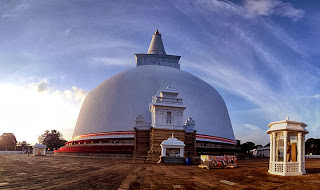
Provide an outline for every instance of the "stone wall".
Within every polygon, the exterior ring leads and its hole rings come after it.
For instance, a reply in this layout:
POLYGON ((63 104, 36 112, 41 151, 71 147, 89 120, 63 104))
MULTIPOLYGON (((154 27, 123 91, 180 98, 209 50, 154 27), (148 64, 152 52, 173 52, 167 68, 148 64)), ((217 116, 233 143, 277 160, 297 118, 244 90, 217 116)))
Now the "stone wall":
POLYGON ((185 145, 184 152, 184 156, 187 157, 192 157, 197 156, 196 149, 196 131, 188 133, 186 131, 185 136, 185 140, 184 142, 186 146, 185 145))
POLYGON ((139 130, 135 128, 135 136, 134 141, 135 145, 134 147, 133 158, 136 160, 143 160, 148 156, 148 152, 150 149, 150 129, 148 130, 139 130))

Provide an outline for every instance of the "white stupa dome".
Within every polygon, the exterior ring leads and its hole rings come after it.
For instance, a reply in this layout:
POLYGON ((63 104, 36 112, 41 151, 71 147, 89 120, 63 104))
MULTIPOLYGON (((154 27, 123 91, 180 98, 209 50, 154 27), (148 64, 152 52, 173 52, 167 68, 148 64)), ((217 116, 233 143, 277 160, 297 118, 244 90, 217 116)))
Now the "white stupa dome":
MULTIPOLYGON (((73 137, 85 134, 119 131, 130 131, 134 130, 135 122, 135 117, 140 114, 143 116, 146 122, 151 122, 151 115, 149 111, 149 105, 152 100, 152 96, 156 94, 158 90, 163 89, 169 86, 179 92, 179 97, 183 99, 186 108, 184 112, 184 120, 191 116, 195 121, 195 128, 198 134, 208 135, 230 139, 234 141, 235 139, 228 112, 224 101, 218 92, 211 86, 197 77, 180 69, 179 60, 181 56, 166 55, 164 50, 158 50, 161 45, 153 44, 150 47, 158 47, 154 55, 150 49, 148 54, 136 54, 137 67, 120 73, 106 80, 89 92, 82 106, 73 135, 73 137)), ((160 35, 160 39, 156 38, 162 45, 161 35, 157 32, 153 35, 160 35)))

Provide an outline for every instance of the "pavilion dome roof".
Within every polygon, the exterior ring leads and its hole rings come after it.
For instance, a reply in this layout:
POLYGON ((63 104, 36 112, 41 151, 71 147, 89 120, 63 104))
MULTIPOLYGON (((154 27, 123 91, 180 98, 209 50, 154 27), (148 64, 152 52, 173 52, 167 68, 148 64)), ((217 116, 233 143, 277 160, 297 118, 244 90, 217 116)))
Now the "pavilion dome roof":
POLYGON ((307 126, 308 125, 302 122, 289 120, 289 117, 287 116, 286 120, 276 121, 277 122, 272 122, 268 125, 269 129, 265 132, 268 133, 268 134, 274 131, 285 131, 283 130, 290 131, 297 131, 307 133, 305 134, 309 133, 307 129, 305 129, 307 126))
POLYGON ((33 147, 36 148, 47 148, 47 146, 45 145, 36 143, 33 147))

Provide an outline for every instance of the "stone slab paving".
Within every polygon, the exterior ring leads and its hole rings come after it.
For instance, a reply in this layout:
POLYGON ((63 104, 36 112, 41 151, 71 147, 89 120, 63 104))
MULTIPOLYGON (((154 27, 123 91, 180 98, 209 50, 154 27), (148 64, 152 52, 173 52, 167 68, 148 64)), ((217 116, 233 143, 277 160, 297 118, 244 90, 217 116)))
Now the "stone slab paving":
POLYGON ((230 181, 225 180, 221 180, 219 181, 225 184, 233 186, 238 184, 230 181))
POLYGON ((152 190, 157 189, 258 189, 294 189, 298 187, 301 189, 319 189, 320 185, 320 159, 307 159, 306 165, 307 175, 302 176, 290 177, 275 176, 267 173, 268 165, 268 159, 258 159, 240 160, 238 164, 239 168, 229 169, 202 169, 197 166, 171 165, 162 165, 139 162, 135 162, 128 160, 118 160, 107 158, 81 157, 50 156, 42 157, 36 157, 24 155, 0 155, 0 189, 122 189, 148 189, 152 190))

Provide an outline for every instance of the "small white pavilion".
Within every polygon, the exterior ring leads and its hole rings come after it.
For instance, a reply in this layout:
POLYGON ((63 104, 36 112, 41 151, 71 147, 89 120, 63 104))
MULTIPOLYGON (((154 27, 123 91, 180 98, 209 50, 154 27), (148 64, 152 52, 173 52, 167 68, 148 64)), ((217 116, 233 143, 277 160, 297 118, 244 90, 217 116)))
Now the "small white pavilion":
POLYGON ((46 156, 46 150, 47 146, 42 144, 35 144, 33 147, 33 156, 46 156))
POLYGON ((305 123, 296 121, 290 121, 288 116, 285 120, 274 122, 272 122, 268 125, 269 129, 265 132, 270 135, 270 159, 269 168, 268 172, 272 174, 278 175, 289 176, 302 175, 306 173, 305 168, 305 134, 310 133, 304 128, 307 126, 305 123))
POLYGON ((184 157, 184 149, 185 145, 184 142, 179 140, 173 136, 173 133, 172 136, 165 140, 160 144, 161 148, 161 157, 184 157))

